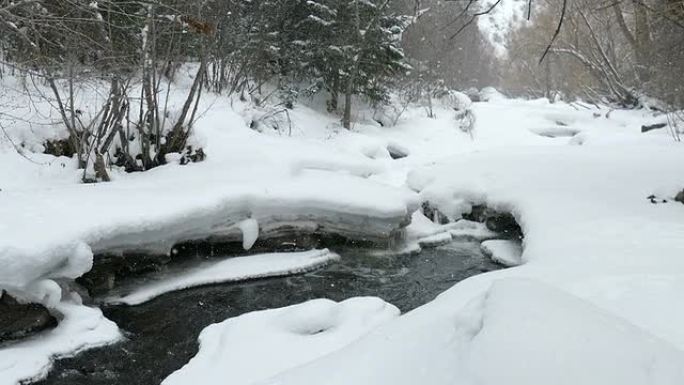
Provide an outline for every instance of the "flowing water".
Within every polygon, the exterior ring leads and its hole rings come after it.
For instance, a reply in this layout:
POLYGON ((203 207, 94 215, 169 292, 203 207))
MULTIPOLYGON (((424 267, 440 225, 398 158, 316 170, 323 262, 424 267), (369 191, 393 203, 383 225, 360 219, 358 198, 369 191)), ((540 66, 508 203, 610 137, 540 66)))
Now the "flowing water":
POLYGON ((335 250, 343 257, 340 261, 313 272, 301 275, 229 284, 207 286, 170 293, 138 306, 104 306, 102 309, 106 317, 116 322, 126 335, 126 340, 115 345, 89 350, 71 358, 64 358, 57 361, 48 378, 38 383, 56 385, 99 385, 103 384, 150 385, 158 384, 167 376, 187 363, 198 350, 197 338, 202 329, 211 324, 248 312, 291 305, 315 298, 327 298, 338 301, 357 296, 377 296, 397 306, 404 313, 430 301, 457 282, 471 276, 499 268, 481 254, 478 241, 459 241, 435 248, 427 249, 416 255, 379 255, 377 251, 351 248, 335 250))

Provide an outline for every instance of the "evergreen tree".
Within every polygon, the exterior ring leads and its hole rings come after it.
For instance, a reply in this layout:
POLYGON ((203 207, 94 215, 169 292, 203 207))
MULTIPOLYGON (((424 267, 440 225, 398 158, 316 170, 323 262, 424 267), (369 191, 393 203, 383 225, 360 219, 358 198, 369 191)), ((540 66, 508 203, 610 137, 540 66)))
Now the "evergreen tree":
POLYGON ((400 46, 402 33, 409 24, 410 17, 390 13, 389 0, 355 0, 342 2, 333 0, 307 1, 312 11, 309 18, 317 33, 312 36, 315 41, 315 57, 314 66, 332 96, 331 107, 337 109, 337 96, 339 92, 346 97, 342 122, 345 128, 351 128, 351 104, 353 95, 364 95, 373 103, 384 102, 387 98, 389 85, 393 76, 409 67, 406 63, 404 54, 400 46))

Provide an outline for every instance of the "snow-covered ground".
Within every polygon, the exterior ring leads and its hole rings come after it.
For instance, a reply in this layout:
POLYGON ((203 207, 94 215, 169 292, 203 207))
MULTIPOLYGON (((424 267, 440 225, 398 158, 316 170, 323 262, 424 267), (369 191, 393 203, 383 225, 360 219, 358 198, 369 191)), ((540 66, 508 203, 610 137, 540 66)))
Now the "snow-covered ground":
MULTIPOLYGON (((341 128, 337 118, 301 104, 291 111, 292 130, 249 129, 250 107, 209 96, 194 140, 209 154, 205 162, 183 166, 172 164, 140 174, 113 173, 113 183, 80 185, 73 160, 26 152, 20 157, 6 138, 0 141, 0 287, 25 300, 39 301, 57 310, 71 303, 52 280, 77 277, 90 269, 94 253, 138 250, 167 252, 175 242, 215 237, 242 241, 247 249, 259 237, 278 232, 283 225, 338 233, 353 238, 387 239, 414 216, 406 234, 420 244, 439 243, 461 235, 484 239, 494 236, 479 224, 463 221, 439 227, 415 212, 423 200, 452 217, 468 211, 471 205, 485 203, 496 210, 513 212, 525 235, 521 266, 464 280, 433 302, 378 327, 375 331, 342 348, 350 339, 307 359, 279 369, 274 384, 498 384, 504 381, 513 384, 684 384, 684 303, 679 294, 684 288, 684 206, 670 199, 684 187, 684 147, 673 142, 662 129, 640 134, 640 126, 661 119, 646 111, 611 111, 584 105, 506 99, 494 94, 487 103, 474 103, 476 124, 473 138, 458 129, 449 106, 437 108, 437 119, 427 119, 423 108, 409 108, 395 127, 382 127, 361 113, 351 132, 341 128), (408 157, 392 160, 387 147, 406 151, 408 157), (651 193, 668 203, 650 203, 651 193)), ((96 338, 55 348, 41 347, 30 354, 40 363, 18 371, 0 361, 0 383, 12 383, 45 373, 51 356, 119 338, 108 328, 96 338)), ((47 338, 13 344, 9 350, 50 343, 47 338)), ((9 133, 21 132, 30 149, 35 149, 35 137, 14 127, 9 133)), ((199 356, 192 366, 213 365, 199 356)))

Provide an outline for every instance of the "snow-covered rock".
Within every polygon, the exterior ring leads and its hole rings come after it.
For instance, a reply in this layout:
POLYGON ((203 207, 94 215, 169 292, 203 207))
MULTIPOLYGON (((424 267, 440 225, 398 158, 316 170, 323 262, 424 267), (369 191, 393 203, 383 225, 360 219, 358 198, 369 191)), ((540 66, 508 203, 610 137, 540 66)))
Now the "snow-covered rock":
POLYGON ((470 98, 464 93, 454 90, 449 90, 444 96, 440 98, 441 103, 447 108, 458 111, 463 111, 468 110, 472 106, 472 102, 470 98))
POLYGON ((89 348, 114 343, 122 337, 117 326, 103 316, 101 310, 82 305, 77 295, 72 293, 65 293, 65 298, 53 310, 60 315, 59 325, 54 329, 42 333, 31 338, 0 347, 0 385, 17 385, 26 383, 30 380, 38 380, 46 376, 52 365, 52 361, 58 357, 73 355, 89 348))
POLYGON ((505 99, 505 96, 499 92, 499 91, 492 87, 486 87, 481 90, 479 95, 481 101, 486 102, 497 101, 503 99, 505 99))
POLYGON ((6 292, 0 292, 0 344, 10 340, 19 339, 56 326, 57 322, 55 318, 51 315, 46 307, 39 304, 27 303, 29 304, 20 303, 6 292))
POLYGON ((337 303, 323 298, 284 308, 253 312, 212 325, 204 329, 199 336, 200 348, 198 353, 188 364, 165 379, 162 385, 208 385, 217 384, 248 385, 258 383, 282 372, 307 363, 340 349, 399 316, 399 309, 375 297, 359 297, 337 303))
POLYGON ((156 279, 147 276, 146 280, 154 279, 142 285, 127 289, 117 290, 117 294, 110 295, 105 302, 121 304, 137 305, 169 292, 204 285, 239 281, 301 273, 318 268, 332 261, 339 259, 339 255, 324 249, 299 252, 260 254, 242 257, 232 257, 219 262, 206 263, 197 267, 183 270, 171 275, 165 274, 156 279))
POLYGON ((483 253, 497 263, 510 267, 520 265, 521 263, 522 248, 520 242, 512 240, 502 240, 496 239, 494 240, 487 240, 481 243, 481 248, 483 253))
POLYGON ((406 157, 410 155, 410 151, 404 147, 397 143, 392 142, 387 144, 387 150, 389 154, 392 159, 401 159, 406 157))
POLYGON ((483 223, 466 220, 459 220, 449 227, 449 231, 454 239, 462 238, 480 240, 484 240, 494 238, 500 234, 488 229, 486 225, 483 223))

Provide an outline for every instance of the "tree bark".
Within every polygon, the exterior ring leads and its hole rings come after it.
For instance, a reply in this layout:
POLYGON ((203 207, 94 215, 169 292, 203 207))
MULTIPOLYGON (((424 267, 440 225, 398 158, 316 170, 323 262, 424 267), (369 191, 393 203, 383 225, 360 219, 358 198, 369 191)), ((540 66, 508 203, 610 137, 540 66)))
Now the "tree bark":
POLYGON ((635 53, 637 65, 637 72, 641 82, 648 82, 652 76, 651 68, 652 56, 651 47, 652 49, 651 32, 648 11, 644 5, 640 4, 640 0, 633 0, 635 12, 635 29, 636 51, 635 53))
POLYGON ((349 78, 345 93, 345 105, 343 118, 342 123, 344 128, 351 129, 351 106, 352 102, 353 80, 349 78))

